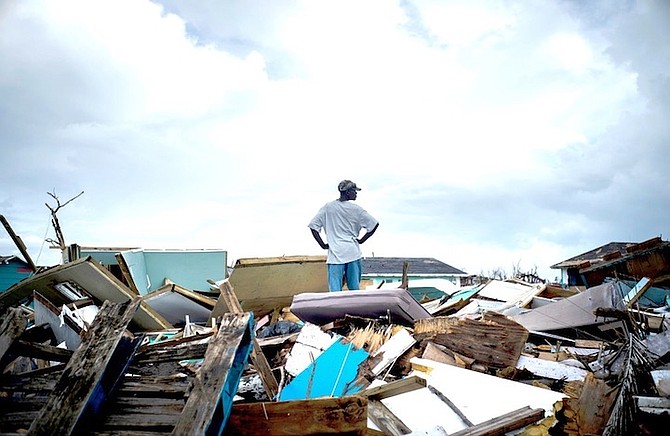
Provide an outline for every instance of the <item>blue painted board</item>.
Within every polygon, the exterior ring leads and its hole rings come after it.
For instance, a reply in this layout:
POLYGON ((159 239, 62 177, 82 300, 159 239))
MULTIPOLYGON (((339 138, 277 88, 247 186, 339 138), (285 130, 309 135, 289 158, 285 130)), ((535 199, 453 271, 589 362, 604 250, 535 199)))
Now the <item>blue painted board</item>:
POLYGON ((327 349, 311 364, 294 378, 280 393, 280 401, 312 399, 322 397, 340 397, 346 390, 346 394, 353 394, 361 388, 350 385, 356 378, 359 365, 369 357, 368 353, 361 349, 357 349, 350 343, 344 344, 341 338, 327 349))

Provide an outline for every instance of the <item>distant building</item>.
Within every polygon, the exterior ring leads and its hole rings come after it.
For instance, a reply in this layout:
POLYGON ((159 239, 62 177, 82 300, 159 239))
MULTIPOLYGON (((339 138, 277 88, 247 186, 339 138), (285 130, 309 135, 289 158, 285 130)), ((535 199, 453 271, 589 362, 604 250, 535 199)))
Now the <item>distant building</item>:
POLYGON ((0 292, 3 292, 10 288, 11 286, 32 275, 33 271, 29 264, 16 256, 12 255, 0 256, 0 292))
POLYGON ((639 243, 623 242, 611 242, 595 249, 553 265, 551 268, 561 270, 561 283, 565 285, 592 287, 600 284, 608 277, 635 281, 645 277, 653 279, 655 284, 660 286, 670 284, 670 243, 656 237, 639 243))
POLYGON ((624 252, 629 247, 636 244, 632 242, 611 242, 553 265, 549 268, 560 270, 559 283, 570 286, 584 286, 585 284, 583 279, 579 273, 580 269, 588 267, 594 264, 602 262, 607 258, 611 256, 615 256, 619 253, 624 252))
POLYGON ((411 292, 419 301, 423 295, 433 298, 453 292, 462 285, 462 280, 470 275, 465 272, 433 258, 374 257, 363 257, 362 262, 362 277, 361 288, 398 288, 402 283, 404 263, 408 262, 407 276, 411 292))

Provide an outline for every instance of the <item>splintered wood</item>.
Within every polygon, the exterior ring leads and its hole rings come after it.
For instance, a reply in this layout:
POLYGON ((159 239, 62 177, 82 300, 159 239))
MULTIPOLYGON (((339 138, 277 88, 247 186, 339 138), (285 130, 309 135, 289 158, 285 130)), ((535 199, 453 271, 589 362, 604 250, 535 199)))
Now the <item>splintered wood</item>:
POLYGON ((454 352, 473 359, 479 363, 495 367, 515 366, 528 338, 528 331, 522 326, 503 315, 488 311, 481 320, 464 319, 449 317, 436 317, 416 321, 414 328, 415 334, 420 335, 426 340, 445 347, 454 352))

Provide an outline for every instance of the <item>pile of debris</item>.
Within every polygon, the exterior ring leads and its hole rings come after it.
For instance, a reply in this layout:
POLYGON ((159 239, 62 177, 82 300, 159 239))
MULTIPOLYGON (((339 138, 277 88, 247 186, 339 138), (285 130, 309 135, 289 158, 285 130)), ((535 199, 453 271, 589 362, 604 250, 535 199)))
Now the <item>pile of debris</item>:
POLYGON ((609 278, 590 288, 571 288, 514 280, 495 280, 459 289, 440 298, 419 302, 405 289, 378 289, 325 293, 320 285, 300 286, 316 276, 325 284, 325 258, 291 257, 242 262, 224 281, 210 281, 211 289, 201 292, 168 282, 159 290, 143 295, 96 260, 87 257, 42 271, 18 283, 0 295, 0 434, 321 434, 325 433, 467 435, 514 434, 658 434, 670 422, 668 303, 670 290, 655 285, 654 278, 644 277, 631 281, 609 278))

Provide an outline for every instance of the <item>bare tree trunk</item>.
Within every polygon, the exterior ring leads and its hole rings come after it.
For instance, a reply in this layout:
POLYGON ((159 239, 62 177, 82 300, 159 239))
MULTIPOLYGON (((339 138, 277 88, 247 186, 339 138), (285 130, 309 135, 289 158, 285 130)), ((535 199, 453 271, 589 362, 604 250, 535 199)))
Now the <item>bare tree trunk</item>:
POLYGON ((57 213, 60 209, 68 204, 80 196, 83 195, 84 191, 62 204, 59 199, 54 190, 54 193, 47 192, 47 194, 53 198, 56 202, 56 207, 52 208, 48 203, 45 203, 46 207, 50 210, 51 216, 51 220, 56 236, 56 240, 50 239, 45 240, 50 243, 54 244, 55 247, 60 249, 64 258, 67 246, 65 240, 57 215, 57 213))

